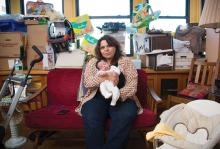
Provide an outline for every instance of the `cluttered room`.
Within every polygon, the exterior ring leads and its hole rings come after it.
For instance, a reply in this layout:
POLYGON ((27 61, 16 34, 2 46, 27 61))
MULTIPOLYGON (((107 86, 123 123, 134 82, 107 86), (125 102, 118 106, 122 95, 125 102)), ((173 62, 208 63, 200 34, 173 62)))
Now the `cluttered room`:
POLYGON ((120 149, 220 149, 220 0, 100 0, 0 0, 0 149, 120 149))

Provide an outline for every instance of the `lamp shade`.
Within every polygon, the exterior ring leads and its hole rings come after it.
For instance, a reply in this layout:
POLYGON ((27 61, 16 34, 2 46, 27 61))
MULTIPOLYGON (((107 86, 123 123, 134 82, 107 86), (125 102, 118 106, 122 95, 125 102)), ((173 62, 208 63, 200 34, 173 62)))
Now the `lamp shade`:
POLYGON ((203 8, 201 17, 199 22, 199 26, 201 27, 208 28, 220 28, 220 0, 205 0, 205 3, 203 8))

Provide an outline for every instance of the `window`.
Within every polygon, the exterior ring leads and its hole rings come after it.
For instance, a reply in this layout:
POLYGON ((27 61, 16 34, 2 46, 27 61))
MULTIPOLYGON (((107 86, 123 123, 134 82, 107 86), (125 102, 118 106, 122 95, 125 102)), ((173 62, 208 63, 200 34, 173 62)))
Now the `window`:
MULTIPOLYGON (((63 13, 63 0, 43 0, 44 3, 49 3, 53 4, 54 9, 59 12, 62 13, 63 13)), ((23 11, 25 15, 26 13, 26 5, 28 1, 31 1, 29 0, 24 0, 24 11, 23 11)))
POLYGON ((148 0, 148 1, 150 5, 154 12, 155 11, 160 10, 161 12, 159 19, 151 22, 150 25, 150 29, 154 29, 152 28, 158 29, 162 29, 165 31, 175 31, 178 25, 186 25, 186 24, 188 21, 188 6, 189 0, 178 0, 178 2, 176 5, 176 0, 148 0))
MULTIPOLYGON (((77 3, 76 7, 78 8, 77 13, 79 15, 89 14, 94 31, 91 35, 98 39, 102 36, 103 36, 103 33, 96 27, 102 27, 102 25, 106 22, 117 22, 122 23, 124 22, 126 26, 130 25, 131 19, 130 13, 131 13, 132 4, 132 0, 94 0, 90 1, 86 0, 77 0, 76 3, 77 3)), ((125 42, 125 46, 124 50, 126 54, 131 54, 130 47, 130 36, 125 33, 124 32, 125 42)))
POLYGON ((6 1, 4 0, 0 0, 0 15, 6 14, 6 1))
MULTIPOLYGON (((126 25, 130 26, 131 18, 131 11, 133 11, 133 0, 95 0, 91 1, 85 0, 76 0, 76 4, 77 12, 78 15, 88 14, 90 17, 93 26, 95 30, 92 36, 98 38, 104 34, 100 34, 100 30, 96 28, 98 27, 102 27, 105 21, 106 22, 125 22, 126 25)), ((165 31, 175 31, 178 25, 186 25, 187 22, 188 24, 189 14, 189 8, 188 10, 189 4, 189 0, 178 0, 178 4, 176 4, 176 0, 146 0, 151 6, 154 12, 155 11, 160 10, 161 12, 159 19, 155 20, 150 23, 150 29, 161 29, 165 31)), ((130 41, 130 36, 125 33, 125 53, 128 54, 132 54, 130 46, 132 46, 132 45, 130 41)))

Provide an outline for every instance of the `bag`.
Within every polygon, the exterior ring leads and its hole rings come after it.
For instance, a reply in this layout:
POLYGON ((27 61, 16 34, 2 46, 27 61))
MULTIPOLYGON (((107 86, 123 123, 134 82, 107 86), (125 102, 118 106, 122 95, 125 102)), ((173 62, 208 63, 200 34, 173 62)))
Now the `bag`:
POLYGON ((12 19, 7 19, 3 20, 0 20, 0 32, 27 32, 27 28, 25 24, 23 23, 25 22, 19 22, 12 19))
POLYGON ((94 30, 88 15, 84 15, 80 16, 73 18, 70 19, 71 24, 73 28, 74 32, 76 36, 76 38, 77 38, 84 35, 85 34, 87 34, 93 31, 94 30))
POLYGON ((175 33, 174 38, 184 41, 190 41, 190 48, 193 52, 195 55, 199 55, 199 54, 204 52, 205 50, 205 49, 202 44, 202 40, 205 36, 205 29, 202 28, 197 26, 189 27, 187 29, 183 30, 181 30, 181 26, 178 26, 175 33))

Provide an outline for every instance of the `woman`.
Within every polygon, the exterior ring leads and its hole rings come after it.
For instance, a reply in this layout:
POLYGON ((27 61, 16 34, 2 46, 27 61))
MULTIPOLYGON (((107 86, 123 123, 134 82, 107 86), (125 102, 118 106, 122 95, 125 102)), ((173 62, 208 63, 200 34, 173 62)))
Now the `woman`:
POLYGON ((93 149, 120 149, 125 147, 126 141, 133 123, 137 115, 138 109, 136 102, 134 97, 137 89, 137 72, 132 63, 130 59, 123 56, 120 46, 119 42, 114 38, 108 35, 105 35, 99 39, 95 49, 96 58, 92 58, 88 63, 85 70, 84 77, 84 86, 88 89, 87 94, 83 97, 80 105, 77 111, 81 113, 84 121, 86 133, 86 147, 93 149), (100 83, 107 79, 115 83, 113 85, 117 85, 120 90, 120 98, 117 102, 115 106, 110 105, 111 100, 106 99, 100 94, 99 87, 100 83), (106 76, 95 75, 98 71, 96 64, 102 60, 106 61, 110 65, 114 65, 119 67, 121 72, 119 76, 116 75, 112 76, 104 75, 106 76), (109 116, 111 119, 111 125, 107 139, 105 144, 104 139, 104 129, 106 121, 109 116))

